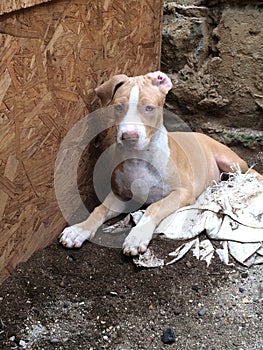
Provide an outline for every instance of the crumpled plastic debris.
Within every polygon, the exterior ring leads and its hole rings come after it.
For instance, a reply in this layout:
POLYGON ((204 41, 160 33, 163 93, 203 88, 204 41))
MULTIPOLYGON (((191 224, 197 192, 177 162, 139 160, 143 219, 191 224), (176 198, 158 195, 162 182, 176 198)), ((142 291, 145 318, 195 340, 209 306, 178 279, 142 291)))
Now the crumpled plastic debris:
POLYGON ((141 254, 133 259, 133 260, 135 264, 136 265, 140 267, 145 267, 150 268, 157 267, 161 267, 165 265, 164 260, 165 259, 160 259, 156 257, 152 251, 148 248, 145 253, 141 254))
MULTIPOLYGON (((191 239, 188 250, 184 247, 186 253, 194 246, 193 253, 200 260, 205 260, 209 266, 215 252, 225 264, 229 264, 229 256, 231 256, 240 263, 249 267, 255 264, 263 263, 263 179, 258 179, 252 174, 242 174, 238 171, 230 174, 228 181, 222 181, 208 188, 202 193, 194 204, 180 209, 162 221, 155 231, 163 234, 167 237, 175 240, 185 239, 191 239), (204 230, 207 239, 202 241, 197 238, 204 230)), ((169 264, 175 261, 177 255, 175 251, 169 254, 175 258, 169 264)))
MULTIPOLYGON (((227 181, 221 181, 209 187, 201 194, 193 205, 181 208, 163 220, 155 230, 155 234, 161 234, 168 238, 176 240, 188 240, 174 251, 168 254, 172 259, 165 264, 172 264, 180 259, 191 250, 197 259, 206 261, 208 266, 211 262, 213 257, 216 253, 222 262, 229 264, 230 256, 240 263, 248 267, 257 264, 263 263, 263 180, 257 178, 252 174, 248 173, 244 174, 237 170, 236 172, 230 173, 227 181), (205 239, 201 239, 200 234, 205 232, 205 239)), ((152 261, 158 260, 153 253, 146 251, 147 252, 134 259, 135 265, 146 267, 154 267, 152 261)), ((131 214, 135 224, 138 222, 143 214, 141 210, 131 214)))
POLYGON ((123 219, 116 222, 115 224, 109 225, 104 224, 102 227, 103 232, 108 233, 117 233, 121 232, 125 229, 128 229, 132 227, 131 222, 130 224, 132 214, 128 214, 128 215, 123 218, 123 219))

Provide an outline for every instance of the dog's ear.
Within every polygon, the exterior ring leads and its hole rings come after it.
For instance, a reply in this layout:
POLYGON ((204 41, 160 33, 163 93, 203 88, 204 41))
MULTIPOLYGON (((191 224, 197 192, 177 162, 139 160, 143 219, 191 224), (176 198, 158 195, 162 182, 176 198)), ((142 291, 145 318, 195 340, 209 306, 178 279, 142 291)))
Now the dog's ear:
POLYGON ((157 72, 153 72, 146 74, 151 78, 154 85, 158 86, 162 93, 163 93, 166 95, 168 92, 172 87, 172 83, 170 79, 166 74, 159 71, 155 71, 157 72))
POLYGON ((102 103, 103 106, 107 106, 111 101, 112 100, 115 93, 119 87, 129 79, 126 75, 122 74, 118 75, 113 76, 107 81, 95 89, 95 91, 97 95, 100 99, 102 103))

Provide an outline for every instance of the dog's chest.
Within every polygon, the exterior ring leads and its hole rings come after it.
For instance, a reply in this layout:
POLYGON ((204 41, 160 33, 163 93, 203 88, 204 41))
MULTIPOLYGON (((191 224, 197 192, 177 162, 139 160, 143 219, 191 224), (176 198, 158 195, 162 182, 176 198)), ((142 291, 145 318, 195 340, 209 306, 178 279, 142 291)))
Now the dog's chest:
POLYGON ((169 192, 169 188, 166 184, 166 170, 161 168, 157 168, 150 163, 145 160, 139 159, 130 159, 125 161, 116 169, 114 174, 114 178, 116 193, 121 197, 125 199, 133 198, 137 200, 143 201, 144 203, 149 204, 157 201, 161 199, 166 196, 169 192))

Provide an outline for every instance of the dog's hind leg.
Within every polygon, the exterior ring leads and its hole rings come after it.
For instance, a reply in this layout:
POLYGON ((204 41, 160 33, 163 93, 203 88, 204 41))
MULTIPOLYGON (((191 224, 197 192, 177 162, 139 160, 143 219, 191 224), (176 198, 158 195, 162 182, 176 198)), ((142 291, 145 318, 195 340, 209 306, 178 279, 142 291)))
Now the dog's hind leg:
POLYGON ((249 168, 248 164, 234 152, 229 148, 223 145, 220 145, 224 147, 224 152, 219 152, 221 153, 216 156, 216 161, 219 169, 224 172, 230 172, 241 171, 241 173, 245 173, 247 172, 251 174, 254 174, 258 179, 262 178, 262 177, 258 172, 251 168, 249 168))

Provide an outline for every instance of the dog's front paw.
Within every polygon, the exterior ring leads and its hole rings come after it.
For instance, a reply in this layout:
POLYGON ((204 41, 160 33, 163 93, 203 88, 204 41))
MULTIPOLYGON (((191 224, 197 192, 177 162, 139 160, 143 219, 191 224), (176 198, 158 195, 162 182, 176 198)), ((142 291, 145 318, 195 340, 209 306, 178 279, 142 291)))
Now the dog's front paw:
POLYGON ((75 225, 65 228, 59 237, 59 242, 63 245, 68 248, 80 248, 84 241, 85 241, 93 237, 90 231, 86 231, 75 225))
POLYGON ((127 255, 135 256, 145 252, 146 251, 152 237, 152 234, 148 235, 143 235, 140 233, 133 232, 133 229, 126 238, 123 245, 123 253, 127 255))

